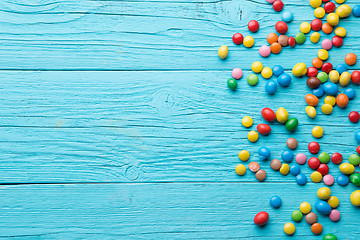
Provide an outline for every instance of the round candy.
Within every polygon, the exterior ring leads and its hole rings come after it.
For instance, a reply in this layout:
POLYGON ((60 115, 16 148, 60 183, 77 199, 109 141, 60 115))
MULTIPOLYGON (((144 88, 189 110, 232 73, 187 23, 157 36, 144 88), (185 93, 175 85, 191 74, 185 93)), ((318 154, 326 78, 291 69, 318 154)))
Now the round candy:
POLYGON ((293 165, 291 165, 290 168, 290 173, 295 176, 299 175, 301 173, 301 169, 300 169, 299 165, 295 164, 293 165))
POLYGON ((348 72, 346 71, 344 72, 340 75, 339 82, 341 86, 347 86, 350 82, 351 78, 351 74, 348 72))
POLYGON ((345 18, 350 16, 352 10, 350 6, 345 4, 340 5, 336 10, 336 14, 340 17, 338 18, 345 18))
POLYGON ((317 43, 320 39, 320 34, 317 32, 315 32, 311 34, 310 37, 310 41, 313 43, 317 43))
POLYGON ((336 47, 341 47, 343 44, 343 38, 336 36, 335 35, 332 39, 332 44, 336 47))
POLYGON ((342 94, 338 94, 340 95, 337 95, 336 99, 336 103, 339 107, 344 108, 348 105, 349 99, 347 96, 348 95, 342 94))
POLYGON ((240 177, 241 176, 245 175, 246 171, 246 167, 242 164, 238 164, 235 169, 236 175, 237 173, 240 177))
POLYGON ((333 176, 328 174, 323 177, 323 181, 326 185, 331 186, 334 184, 335 180, 333 176))
POLYGON ((259 28, 259 24, 256 20, 252 20, 248 22, 248 29, 252 32, 257 32, 259 28))
POLYGON ((238 155, 239 159, 242 161, 247 161, 249 159, 250 155, 250 153, 246 150, 241 150, 238 155))
POLYGON ((228 47, 226 45, 222 45, 218 50, 218 54, 221 59, 225 59, 228 55, 228 47))
POLYGON ((280 44, 276 42, 277 43, 272 43, 270 47, 271 52, 275 54, 276 54, 280 53, 282 48, 280 44))
POLYGON ((323 176, 327 175, 329 171, 329 166, 328 168, 327 164, 321 163, 319 167, 318 166, 317 171, 321 173, 323 176))
POLYGON ((249 85, 254 86, 258 83, 258 76, 254 74, 251 74, 247 77, 247 81, 249 85))
POLYGON ((338 74, 341 74, 346 71, 348 70, 348 68, 346 64, 339 64, 336 66, 336 70, 340 73, 338 74))
POLYGON ((284 232, 288 235, 293 235, 295 232, 295 228, 294 224, 290 223, 286 223, 283 228, 284 232))
POLYGON ((320 167, 320 162, 318 158, 316 157, 311 157, 308 161, 308 165, 310 168, 315 170, 318 169, 319 165, 320 167))
POLYGON ((280 65, 275 65, 272 69, 274 75, 278 77, 279 76, 284 73, 284 68, 280 65))
POLYGON ((349 66, 355 65, 355 64, 357 60, 357 56, 353 53, 349 53, 345 56, 345 60, 346 64, 351 65, 349 66))
POLYGON ((337 36, 342 38, 346 36, 346 32, 347 33, 345 28, 341 27, 337 27, 335 30, 335 32, 336 36, 337 36))
POLYGON ((338 71, 336 70, 331 70, 329 73, 329 78, 332 83, 337 83, 339 81, 340 77, 340 75, 338 71))
POLYGON ((298 143, 296 139, 294 138, 288 138, 286 143, 288 148, 292 149, 293 150, 297 148, 298 143))
MULTIPOLYGON (((323 83, 327 82, 328 78, 328 75, 324 72, 319 72, 317 76, 317 78, 321 81, 319 82, 323 83)), ((325 65, 324 63, 322 66, 325 65)))
POLYGON ((252 118, 248 116, 244 116, 242 119, 242 124, 243 126, 248 128, 252 126, 253 122, 253 119, 252 118))
POLYGON ((335 106, 336 102, 336 100, 334 96, 327 96, 326 98, 325 96, 324 103, 326 104, 330 104, 331 106, 335 106))
POLYGON ((266 81, 265 88, 266 93, 271 95, 276 93, 277 87, 277 85, 276 81, 272 80, 269 80, 267 83, 266 81))
POLYGON ((323 84, 323 88, 325 93, 328 95, 330 95, 335 96, 338 92, 338 86, 335 84, 331 82, 327 82, 323 84))
POLYGON ((353 71, 351 75, 351 79, 354 84, 360 84, 360 71, 356 70, 354 71, 353 71))
POLYGON ((261 72, 262 77, 266 78, 267 79, 271 77, 272 76, 272 72, 271 68, 267 67, 265 67, 261 72))
POLYGON ((288 11, 284 11, 281 16, 282 20, 285 22, 291 22, 293 19, 293 15, 292 13, 288 11))
POLYGON ((297 76, 302 76, 306 74, 307 72, 307 68, 305 64, 306 63, 298 63, 293 67, 292 72, 293 75, 299 77, 297 76))
POLYGON ((235 79, 241 79, 241 78, 243 74, 242 70, 239 68, 234 68, 232 71, 232 77, 235 79))
POLYGON ((303 216, 303 214, 298 210, 294 210, 296 211, 293 211, 291 215, 292 219, 293 220, 297 222, 300 222, 302 220, 303 216))
POLYGON ((324 23, 322 26, 322 30, 325 34, 329 34, 332 33, 333 29, 333 27, 328 23, 324 23))
POLYGON ((322 3, 322 0, 310 0, 310 5, 314 8, 320 7, 322 3))
POLYGON ((284 35, 280 35, 278 39, 278 43, 282 46, 285 47, 289 45, 288 42, 288 36, 284 35))
POLYGON ((331 194, 331 190, 327 187, 323 187, 319 189, 318 188, 317 194, 318 198, 322 200, 326 200, 330 198, 331 194))
POLYGON ((314 19, 313 21, 312 19, 310 26, 311 24, 311 28, 314 32, 315 30, 316 32, 321 30, 322 26, 322 21, 319 19, 314 19))
POLYGON ((270 163, 271 168, 276 171, 277 171, 281 168, 281 164, 282 165, 280 160, 276 159, 273 159, 270 163))
POLYGON ((281 198, 279 196, 275 195, 271 197, 270 200, 270 205, 275 208, 279 208, 281 206, 282 202, 281 198))
POLYGON ((318 69, 322 67, 323 63, 323 61, 322 60, 318 58, 314 58, 312 61, 312 65, 316 68, 318 69))
POLYGON ((266 147, 260 147, 258 150, 258 155, 259 153, 260 160, 266 160, 270 157, 271 153, 269 149, 266 147))
POLYGON ((357 5, 353 7, 352 11, 354 16, 356 17, 360 17, 360 5, 357 5))
POLYGON ((344 90, 343 93, 348 96, 349 100, 351 100, 355 98, 356 93, 354 89, 352 88, 348 88, 344 90))
POLYGON ((356 141, 360 142, 360 131, 359 131, 355 133, 355 137, 356 141))
POLYGON ((322 86, 321 85, 317 88, 312 90, 313 94, 314 95, 319 98, 323 96, 324 95, 324 91, 322 86))
POLYGON ((316 138, 320 138, 322 137, 324 132, 322 127, 318 126, 315 126, 312 130, 312 135, 316 138))
POLYGON ((286 123, 288 119, 289 115, 285 108, 281 107, 277 110, 276 114, 276 118, 278 122, 282 123, 286 123))
POLYGON ((311 175, 311 180, 316 183, 317 183, 321 182, 322 178, 322 174, 320 172, 316 171, 314 171, 311 175))
POLYGON ((360 206, 360 190, 357 190, 353 192, 350 197, 351 203, 355 206, 360 206))
POLYGON ((311 225, 317 222, 317 215, 313 212, 309 212, 311 213, 308 213, 305 217, 306 222, 311 225))
POLYGON ((304 34, 305 33, 300 32, 296 34, 295 37, 296 43, 301 45, 302 44, 305 42, 306 38, 304 34))
POLYGON ((340 170, 343 174, 350 175, 355 171, 355 168, 352 164, 348 163, 342 163, 339 167, 340 170))
POLYGON ((318 52, 318 57, 322 60, 327 60, 329 56, 328 51, 324 49, 320 49, 318 52))
POLYGON ((315 223, 311 226, 311 230, 314 234, 318 235, 322 233, 323 229, 322 225, 319 223, 315 223))
POLYGON ((324 104, 321 108, 322 112, 327 115, 331 114, 333 110, 333 107, 329 104, 324 104))
POLYGON ((276 0, 273 4, 273 9, 277 12, 283 11, 282 10, 284 6, 284 3, 280 0, 276 0))
POLYGON ((338 240, 338 239, 335 235, 331 234, 327 234, 323 236, 322 240, 338 240))
POLYGON ((326 13, 333 13, 335 11, 336 7, 336 5, 332 2, 328 2, 324 5, 324 9, 326 13))
POLYGON ((320 145, 316 142, 310 142, 308 146, 308 148, 309 152, 313 154, 317 154, 320 150, 320 145))
POLYGON ((315 9, 314 12, 314 16, 317 18, 323 18, 325 16, 325 12, 324 8, 320 7, 319 7, 315 9))
POLYGON ((305 109, 306 114, 311 118, 315 118, 316 114, 316 109, 312 106, 307 106, 305 109))
POLYGON ((248 48, 251 48, 254 44, 254 38, 250 36, 246 36, 243 41, 243 45, 248 48))
POLYGON ((340 220, 340 212, 337 210, 335 209, 331 211, 329 215, 330 220, 333 220, 331 221, 336 222, 340 220))
POLYGON ((290 163, 293 159, 294 156, 293 155, 292 151, 284 150, 281 155, 281 159, 282 158, 284 162, 290 163))
POLYGON ((290 37, 289 36, 288 41, 289 46, 294 47, 295 47, 296 43, 296 41, 294 37, 290 37))
POLYGON ((286 73, 284 73, 280 75, 277 80, 278 84, 282 86, 289 86, 291 82, 291 80, 292 80, 290 75, 286 73))
POLYGON ((230 77, 227 81, 227 84, 230 89, 234 91, 235 89, 236 91, 237 85, 237 81, 235 79, 231 78, 230 77))
POLYGON ((255 176, 257 180, 261 182, 265 181, 266 177, 267 176, 265 171, 261 169, 260 170, 256 172, 255 176))
POLYGON ((257 213, 254 218, 254 223, 257 225, 263 225, 267 223, 269 219, 269 214, 267 212, 263 211, 262 211, 258 213, 257 213))
POLYGON ((310 77, 316 77, 318 73, 318 72, 317 68, 313 67, 309 67, 307 70, 307 76, 310 77))
POLYGON ((355 166, 358 166, 360 163, 360 156, 356 154, 353 154, 349 156, 349 163, 355 166))
POLYGON ((278 33, 282 34, 286 34, 287 30, 288 32, 288 27, 286 23, 282 21, 278 21, 275 25, 275 29, 278 33))
POLYGON ((310 213, 311 209, 311 205, 307 202, 303 202, 301 203, 299 208, 302 213, 305 214, 306 214, 310 213))
POLYGON ((273 122, 276 118, 276 114, 275 113, 272 109, 268 108, 263 108, 261 112, 261 114, 264 119, 265 120, 269 122, 273 122))
POLYGON ((332 210, 330 205, 326 202, 322 200, 317 200, 315 204, 315 207, 317 211, 323 214, 329 214, 331 211, 332 210))
POLYGON ((336 181, 339 185, 344 186, 346 186, 349 182, 349 177, 344 174, 341 174, 337 176, 336 181))
POLYGON ((355 186, 360 187, 360 174, 358 173, 354 173, 350 175, 350 180, 355 186))
POLYGON ((331 160, 332 162, 337 165, 341 163, 343 159, 343 156, 339 153, 334 153, 333 155, 332 153, 331 160))
POLYGON ((252 142, 256 142, 258 140, 258 136, 259 137, 257 132, 255 131, 249 131, 248 135, 247 136, 249 141, 252 142))
POLYGON ((332 47, 332 41, 329 39, 324 39, 321 44, 322 48, 326 50, 330 50, 332 47))
POLYGON ((327 16, 327 21, 331 26, 335 26, 339 24, 339 16, 335 13, 329 13, 327 16))
POLYGON ((315 95, 311 94, 306 94, 305 96, 305 100, 308 105, 311 106, 315 107, 319 102, 319 100, 315 95))
POLYGON ((300 30, 301 32, 307 34, 305 33, 309 33, 311 29, 311 25, 307 22, 304 22, 300 24, 300 30))
POLYGON ((234 44, 239 45, 243 43, 243 35, 240 33, 235 33, 232 38, 232 39, 234 43, 234 44))
POLYGON ((330 160, 330 155, 328 153, 324 152, 323 152, 319 154, 318 159, 319 159, 321 163, 327 164, 330 160))
POLYGON ((305 164, 307 159, 306 155, 302 153, 298 153, 300 154, 297 154, 295 158, 297 163, 301 165, 305 164))
POLYGON ((257 131, 261 134, 266 136, 267 135, 271 132, 271 127, 269 125, 265 124, 258 124, 257 127, 257 131))
POLYGON ((267 57, 271 54, 271 50, 269 46, 265 45, 264 45, 260 47, 259 50, 259 54, 263 57, 267 57))
POLYGON ((355 123, 359 122, 360 118, 360 114, 356 111, 353 111, 349 113, 349 117, 348 115, 350 121, 354 123, 355 123))
POLYGON ((299 185, 304 186, 307 182, 307 178, 305 174, 301 173, 296 176, 296 181, 299 185))
POLYGON ((289 118, 285 125, 285 126, 288 131, 295 131, 298 125, 298 119, 294 118, 289 118))
POLYGON ((256 61, 252 63, 251 67, 252 71, 256 73, 260 73, 262 71, 263 67, 262 63, 258 61, 256 61))
POLYGON ((249 166, 249 170, 255 173, 260 170, 260 165, 256 162, 250 162, 248 168, 249 166))
POLYGON ((328 203, 333 209, 338 207, 339 205, 339 200, 336 196, 332 196, 328 199, 327 203, 328 201, 328 203))
POLYGON ((281 164, 283 165, 279 168, 281 169, 279 170, 282 175, 287 175, 289 172, 290 168, 288 164, 281 164))
POLYGON ((270 33, 269 35, 268 33, 267 40, 269 44, 270 44, 274 43, 278 41, 278 35, 275 33, 270 33))
POLYGON ((360 156, 360 147, 359 145, 356 149, 356 151, 360 156))

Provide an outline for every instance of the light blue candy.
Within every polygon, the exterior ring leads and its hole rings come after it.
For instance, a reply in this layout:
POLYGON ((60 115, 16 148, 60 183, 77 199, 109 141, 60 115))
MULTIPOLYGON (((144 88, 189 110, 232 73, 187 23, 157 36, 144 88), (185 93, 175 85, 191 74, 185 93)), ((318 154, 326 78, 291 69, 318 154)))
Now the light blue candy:
POLYGON ((299 185, 304 186, 307 182, 307 178, 305 174, 301 173, 296 176, 296 181, 299 185))
POLYGON ((313 94, 317 97, 319 98, 323 96, 324 94, 324 90, 321 84, 318 88, 314 89, 313 90, 313 94))
POLYGON ((292 151, 286 150, 284 150, 281 155, 281 159, 282 158, 284 162, 290 163, 293 159, 294 155, 292 151))
POLYGON ((284 73, 284 68, 280 65, 275 65, 272 69, 274 75, 278 77, 279 76, 284 73))
POLYGON ((295 176, 299 175, 301 173, 301 169, 300 169, 299 165, 295 164, 293 165, 291 165, 290 168, 290 173, 295 176))
POLYGON ((259 156, 261 160, 265 160, 269 158, 271 154, 270 150, 266 147, 260 147, 258 150, 259 156))
POLYGON ((291 82, 291 76, 289 74, 285 73, 284 73, 280 75, 277 80, 278 84, 285 87, 286 86, 288 86, 291 82))
POLYGON ((360 17, 360 5, 356 5, 355 7, 354 5, 352 12, 355 17, 360 17))
POLYGON ((317 200, 315 204, 315 206, 316 210, 323 214, 328 214, 330 213, 332 209, 330 205, 326 202, 322 200, 317 200))
POLYGON ((335 96, 338 92, 338 86, 334 83, 331 82, 327 82, 323 84, 323 89, 326 94, 329 95, 335 96))
POLYGON ((281 206, 282 202, 281 198, 279 196, 275 195, 271 197, 270 200, 270 205, 275 208, 279 208, 281 206))
POLYGON ((284 11, 281 16, 281 17, 283 21, 288 23, 292 21, 293 19, 293 13, 292 13, 288 11, 284 11))
POLYGON ((355 98, 356 94, 355 90, 352 88, 348 88, 344 90, 343 93, 347 95, 350 100, 354 98, 355 98))
POLYGON ((338 64, 336 67, 336 71, 338 71, 340 75, 344 72, 348 70, 348 68, 346 64, 338 64))
POLYGON ((266 82, 265 86, 265 90, 267 94, 271 95, 275 94, 275 93, 277 89, 277 85, 276 81, 272 80, 270 80, 266 82))
POLYGON ((355 138, 360 144, 360 131, 359 131, 355 133, 355 138))

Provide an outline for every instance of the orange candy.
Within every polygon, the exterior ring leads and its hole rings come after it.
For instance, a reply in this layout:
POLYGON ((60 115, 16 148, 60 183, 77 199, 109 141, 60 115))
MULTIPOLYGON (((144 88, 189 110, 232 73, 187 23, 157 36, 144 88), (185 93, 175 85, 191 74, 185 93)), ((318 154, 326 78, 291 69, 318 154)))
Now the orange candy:
POLYGON ((355 65, 355 64, 357 60, 357 56, 353 53, 349 53, 345 56, 345 60, 346 64, 351 65, 349 66, 355 65))
POLYGON ((322 60, 318 58, 314 58, 312 61, 312 64, 315 68, 320 69, 322 67, 323 63, 323 61, 322 60))
POLYGON ((269 35, 268 33, 267 40, 269 44, 270 44, 274 43, 278 41, 278 35, 275 33, 270 33, 269 35))
POLYGON ((322 233, 323 229, 322 225, 319 223, 315 223, 311 226, 311 230, 314 234, 318 235, 322 233))
POLYGON ((333 29, 333 27, 328 23, 324 23, 322 26, 322 30, 325 34, 329 34, 332 33, 333 29))
POLYGON ((281 45, 279 43, 275 42, 271 44, 270 48, 272 53, 277 54, 281 52, 281 45))
POLYGON ((344 108, 348 105, 349 101, 349 99, 347 95, 343 94, 339 94, 336 98, 336 103, 339 107, 344 108))
POLYGON ((311 94, 307 94, 305 95, 305 99, 306 103, 310 106, 314 106, 314 108, 317 104, 318 106, 319 100, 315 95, 311 94))

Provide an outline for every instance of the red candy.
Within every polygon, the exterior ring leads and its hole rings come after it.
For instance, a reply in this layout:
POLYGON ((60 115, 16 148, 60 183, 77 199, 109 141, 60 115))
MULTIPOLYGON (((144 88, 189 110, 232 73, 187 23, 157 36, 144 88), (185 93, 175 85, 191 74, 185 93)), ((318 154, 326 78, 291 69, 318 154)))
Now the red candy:
POLYGON ((311 29, 314 31, 320 31, 322 28, 322 21, 319 19, 315 19, 311 21, 311 29))
POLYGON ((252 20, 250 21, 249 21, 248 25, 248 29, 252 32, 257 32, 259 28, 259 24, 256 20, 252 20))
POLYGON ((266 136, 266 135, 270 134, 271 130, 271 127, 269 125, 265 124, 258 124, 257 127, 257 131, 261 134, 266 136))
POLYGON ((261 114, 264 119, 265 120, 269 122, 273 122, 276 118, 276 114, 275 113, 272 109, 268 108, 263 108, 261 112, 261 114))
POLYGON ((332 39, 332 44, 336 47, 341 47, 343 44, 343 40, 342 38, 338 36, 334 36, 332 39))
POLYGON ((359 145, 356 149, 356 151, 360 156, 360 147, 359 145))
POLYGON ((343 159, 343 158, 342 154, 338 153, 334 153, 333 155, 332 153, 331 160, 332 162, 337 165, 341 163, 343 159))
POLYGON ((286 23, 282 21, 278 21, 275 25, 275 28, 277 32, 281 34, 285 34, 288 30, 288 27, 286 23))
POLYGON ((333 71, 333 65, 331 63, 327 62, 328 63, 324 63, 322 66, 322 71, 328 74, 332 69, 333 71))
POLYGON ((353 71, 351 75, 351 79, 354 84, 360 84, 360 71, 356 70, 354 71, 353 71))
POLYGON ((273 9, 278 12, 282 11, 283 7, 284 7, 284 3, 280 0, 276 0, 273 4, 273 9))
POLYGON ((324 9, 326 13, 331 13, 335 11, 336 5, 332 2, 328 2, 324 5, 324 9))
POLYGON ((315 170, 319 168, 320 164, 320 160, 316 157, 311 157, 308 161, 308 165, 310 168, 315 170))
POLYGON ((294 37, 290 37, 289 36, 288 41, 289 46, 294 47, 295 47, 296 43, 296 41, 294 37))
POLYGON ((329 171, 329 167, 325 164, 320 164, 320 165, 317 169, 317 171, 321 173, 323 176, 327 175, 329 171))
POLYGON ((349 120, 354 123, 355 123, 359 122, 360 118, 360 115, 357 111, 353 111, 349 113, 349 120))
POLYGON ((320 150, 320 145, 316 142, 311 142, 308 144, 308 148, 309 152, 313 154, 317 154, 320 150))
POLYGON ((232 39, 234 43, 234 44, 239 45, 243 43, 243 35, 240 33, 235 33, 232 38, 232 39))
POLYGON ((307 76, 310 77, 316 77, 318 73, 318 70, 314 67, 309 67, 307 71, 307 76))
POLYGON ((269 214, 267 212, 263 211, 262 211, 258 213, 257 213, 254 218, 254 223, 257 225, 263 225, 267 223, 269 219, 269 214))

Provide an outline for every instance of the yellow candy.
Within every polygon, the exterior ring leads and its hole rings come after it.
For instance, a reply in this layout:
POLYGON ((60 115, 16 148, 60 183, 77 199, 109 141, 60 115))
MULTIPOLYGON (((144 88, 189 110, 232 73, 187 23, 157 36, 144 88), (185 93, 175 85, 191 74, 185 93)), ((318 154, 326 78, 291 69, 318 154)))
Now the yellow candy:
POLYGON ((247 161, 249 159, 250 155, 250 153, 246 150, 241 150, 238 155, 240 160, 245 161, 247 161))
POLYGON ((256 61, 252 63, 251 67, 252 71, 256 73, 260 73, 262 71, 263 67, 262 63, 258 61, 256 61))
POLYGON ((331 106, 335 106, 336 102, 336 98, 333 96, 326 96, 324 100, 325 105, 326 104, 330 104, 331 106))
POLYGON ((286 123, 289 117, 289 115, 285 108, 281 107, 277 110, 276 114, 276 118, 278 122, 282 123, 286 123))
POLYGON ((305 109, 306 114, 311 118, 315 118, 316 114, 316 109, 312 106, 307 106, 305 109))
POLYGON ((327 200, 329 201, 327 201, 329 205, 333 208, 337 208, 339 205, 339 199, 337 197, 333 196, 332 196, 327 200))
POLYGON ((318 198, 322 200, 326 200, 330 198, 331 194, 331 192, 330 188, 326 187, 321 187, 323 188, 318 189, 317 194, 318 198))
POLYGON ((314 43, 315 43, 319 42, 320 38, 320 36, 319 32, 315 32, 311 34, 310 37, 310 41, 314 43))
POLYGON ((333 109, 333 108, 334 107, 329 104, 324 104, 323 106, 322 104, 321 110, 324 114, 328 115, 332 113, 333 109))
POLYGON ((339 82, 341 86, 347 86, 350 82, 351 78, 351 74, 350 73, 345 71, 346 72, 343 72, 340 76, 339 82))
POLYGON ((296 229, 295 228, 294 224, 292 223, 286 223, 283 228, 284 232, 288 235, 292 235, 294 234, 296 229))
POLYGON ((331 70, 329 73, 329 80, 333 83, 337 83, 339 80, 340 76, 339 72, 335 70, 331 70))
POLYGON ((304 214, 308 214, 311 210, 311 205, 307 202, 303 202, 301 203, 299 208, 302 213, 304 214))
POLYGON ((325 16, 325 12, 324 8, 320 7, 317 7, 314 11, 314 15, 315 17, 320 19, 324 17, 325 16))
POLYGON ((346 33, 346 29, 342 27, 337 27, 335 30, 335 34, 340 37, 345 37, 347 32, 346 33))
POLYGON ((253 122, 253 119, 252 118, 248 116, 244 116, 242 119, 242 124, 243 126, 248 128, 252 126, 253 122))
POLYGON ((311 179, 314 183, 318 183, 321 182, 322 178, 322 174, 320 172, 316 171, 314 171, 311 175, 311 179))
POLYGON ((308 22, 304 22, 300 24, 300 31, 305 34, 309 33, 311 29, 311 26, 308 22))
POLYGON ((345 2, 345 0, 335 0, 336 3, 341 4, 345 2))
POLYGON ((243 40, 243 44, 245 47, 250 48, 254 45, 254 38, 250 36, 246 36, 243 40))
POLYGON ((339 16, 335 13, 329 13, 327 17, 327 21, 331 26, 335 26, 339 24, 339 16))
POLYGON ((271 77, 273 73, 271 68, 267 67, 265 67, 261 72, 262 77, 267 78, 265 79, 271 78, 271 77))
POLYGON ((350 199, 351 203, 355 206, 360 206, 360 190, 357 190, 355 191, 351 194, 350 199))
POLYGON ((221 46, 218 50, 218 54, 221 59, 225 59, 228 55, 228 47, 225 45, 221 46))
POLYGON ((246 171, 246 167, 242 164, 240 164, 236 166, 235 171, 239 176, 241 176, 245 175, 246 171))
POLYGON ((323 136, 323 132, 324 132, 322 127, 318 126, 315 126, 312 130, 312 135, 316 138, 321 138, 323 136))
POLYGON ((289 165, 287 164, 282 164, 280 169, 279 172, 283 175, 287 175, 289 173, 290 169, 289 165))
POLYGON ((352 11, 351 7, 349 5, 343 4, 344 5, 340 5, 336 10, 336 14, 340 17, 338 18, 344 18, 349 17, 352 11))
POLYGON ((292 74, 295 76, 302 76, 306 74, 307 72, 307 68, 305 64, 306 63, 298 63, 293 67, 292 72, 292 74))
POLYGON ((257 132, 255 131, 249 131, 248 135, 247 136, 249 141, 251 142, 255 142, 257 141, 259 136, 257 132))
POLYGON ((322 60, 327 60, 329 56, 328 51, 324 49, 320 49, 318 52, 318 57, 322 60))
POLYGON ((340 170, 343 174, 350 175, 355 171, 355 168, 352 164, 348 163, 342 163, 339 167, 340 170))
POLYGON ((322 0, 310 0, 310 5, 314 8, 320 7, 322 3, 322 0))

